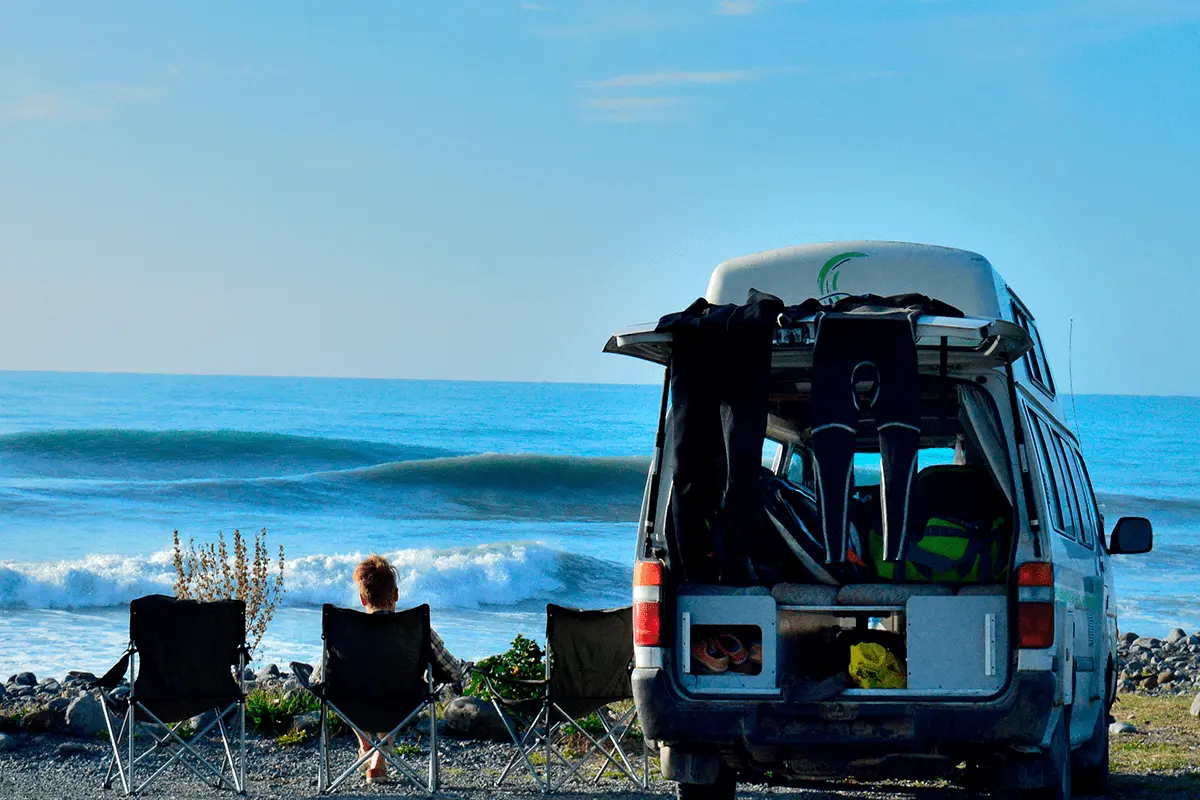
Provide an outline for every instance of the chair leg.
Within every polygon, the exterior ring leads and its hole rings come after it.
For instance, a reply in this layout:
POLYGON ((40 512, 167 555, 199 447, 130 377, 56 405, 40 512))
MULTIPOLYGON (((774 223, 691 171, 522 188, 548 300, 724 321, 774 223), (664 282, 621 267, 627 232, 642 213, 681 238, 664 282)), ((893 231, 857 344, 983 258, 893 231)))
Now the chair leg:
POLYGON ((427 669, 427 676, 429 696, 430 752, 428 783, 427 787, 430 793, 438 791, 440 784, 439 762, 438 755, 437 712, 436 698, 434 694, 435 689, 432 677, 432 665, 427 669))
POLYGON ((125 794, 129 794, 129 787, 124 766, 120 763, 120 748, 128 718, 128 712, 123 719, 119 731, 114 735, 106 695, 102 699, 102 707, 112 750, 112 758, 110 759, 103 784, 104 789, 111 789, 114 766, 118 774, 125 794))
POLYGON ((318 794, 324 794, 327 788, 328 758, 328 752, 326 704, 321 701, 319 716, 320 733, 318 767, 318 794))

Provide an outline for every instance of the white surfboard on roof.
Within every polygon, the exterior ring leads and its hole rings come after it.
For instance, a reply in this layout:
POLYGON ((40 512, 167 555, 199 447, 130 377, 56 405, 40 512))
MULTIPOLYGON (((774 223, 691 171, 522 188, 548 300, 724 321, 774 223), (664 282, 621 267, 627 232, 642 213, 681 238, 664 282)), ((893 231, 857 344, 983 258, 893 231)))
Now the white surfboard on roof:
POLYGON ((966 316, 996 319, 1005 319, 1002 303, 1006 290, 1004 282, 984 256, 970 251, 927 244, 875 241, 848 241, 784 247, 727 260, 713 271, 705 297, 713 304, 744 303, 750 288, 776 295, 789 305, 811 298, 839 294, 874 294, 885 296, 915 292, 933 297, 960 309, 966 316))

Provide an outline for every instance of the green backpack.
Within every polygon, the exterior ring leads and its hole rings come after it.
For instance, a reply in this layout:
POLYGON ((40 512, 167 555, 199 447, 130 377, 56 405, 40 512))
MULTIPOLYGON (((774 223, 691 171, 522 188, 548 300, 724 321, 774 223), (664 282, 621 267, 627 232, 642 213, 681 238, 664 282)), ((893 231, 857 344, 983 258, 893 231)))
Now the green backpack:
MULTIPOLYGON (((982 466, 929 466, 917 475, 916 495, 924 514, 928 514, 925 524, 918 534, 909 538, 903 560, 899 562, 885 562, 881 526, 876 515, 868 525, 868 551, 879 579, 885 581, 921 583, 938 583, 958 585, 1002 582, 1007 575, 1011 544, 1011 509, 982 466)), ((874 500, 868 490, 866 499, 874 500)))

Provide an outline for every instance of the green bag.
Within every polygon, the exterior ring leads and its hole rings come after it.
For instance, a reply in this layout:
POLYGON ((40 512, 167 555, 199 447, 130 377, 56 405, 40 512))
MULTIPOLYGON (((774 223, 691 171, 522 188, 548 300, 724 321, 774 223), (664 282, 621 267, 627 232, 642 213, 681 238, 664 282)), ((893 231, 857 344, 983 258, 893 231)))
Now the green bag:
POLYGON ((921 534, 910 542, 901 562, 883 561, 884 552, 882 535, 876 528, 869 531, 869 549, 878 576, 884 581, 965 584, 990 583, 1004 579, 1007 569, 1009 521, 1004 517, 995 517, 989 525, 932 516, 921 534))

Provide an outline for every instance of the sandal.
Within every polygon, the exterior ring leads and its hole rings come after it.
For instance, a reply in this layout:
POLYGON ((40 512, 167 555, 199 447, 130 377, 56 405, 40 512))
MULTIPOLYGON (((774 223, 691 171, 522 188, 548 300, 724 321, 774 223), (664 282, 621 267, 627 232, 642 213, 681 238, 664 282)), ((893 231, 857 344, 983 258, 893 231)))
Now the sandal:
POLYGON ((735 667, 745 663, 749 655, 747 649, 736 636, 728 633, 722 633, 714 637, 713 641, 719 651, 727 657, 731 666, 735 667))
POLYGON ((715 674, 723 673, 729 670, 729 658, 719 647, 712 638, 704 637, 693 643, 691 649, 691 656, 694 661, 699 664, 703 671, 715 674))

